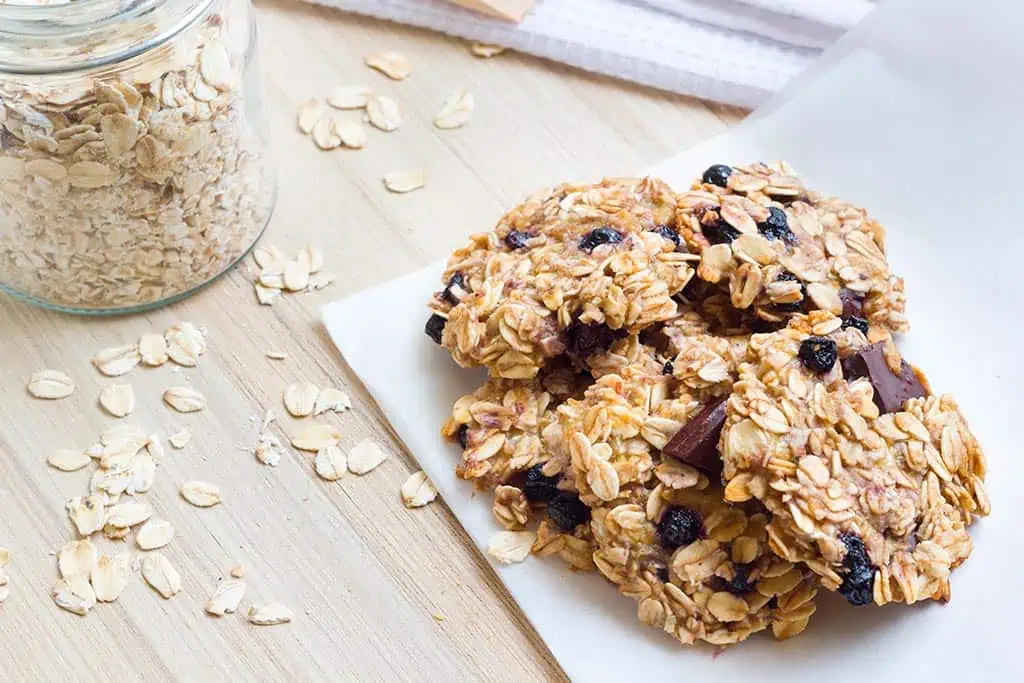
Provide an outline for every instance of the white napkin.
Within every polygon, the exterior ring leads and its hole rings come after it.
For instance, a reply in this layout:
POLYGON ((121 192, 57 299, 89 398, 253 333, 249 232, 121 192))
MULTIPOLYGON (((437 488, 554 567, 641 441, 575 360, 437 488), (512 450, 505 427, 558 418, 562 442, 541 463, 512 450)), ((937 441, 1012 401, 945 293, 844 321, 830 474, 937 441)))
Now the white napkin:
POLYGON ((459 8, 443 0, 308 0, 329 6, 435 30, 463 38, 498 44, 588 70, 672 91, 746 107, 758 105, 806 66, 822 48, 833 43, 846 27, 856 22, 873 4, 865 0, 541 0, 521 24, 515 25, 459 8))
MULTIPOLYGON (((1018 358, 1024 327, 1018 256, 1024 252, 1024 234, 1019 228, 1019 160, 1024 157, 1024 59, 1016 29, 1024 24, 1024 4, 989 0, 889 0, 783 93, 735 130, 650 170, 681 187, 710 163, 786 158, 807 176, 811 185, 863 203, 889 227, 889 250, 894 270, 906 276, 911 333, 900 341, 905 356, 925 369, 935 390, 954 393, 988 454, 993 516, 973 526, 974 556, 953 574, 950 604, 853 608, 831 594, 823 595, 806 633, 783 644, 758 636, 713 659, 707 648, 685 648, 636 620, 635 603, 595 576, 576 576, 555 562, 536 559, 497 572, 568 675, 576 681, 664 680, 862 683, 867 680, 931 683, 938 681, 1019 681, 1017 616, 1024 611, 1020 482, 1024 480, 1024 460, 1019 453, 1024 365, 1018 358), (969 40, 985 50, 949 50, 948 46, 969 40)), ((481 549, 498 526, 491 518, 489 499, 454 477, 457 452, 437 434, 455 397, 481 383, 481 373, 460 369, 423 334, 427 298, 438 285, 441 263, 431 268, 325 307, 324 323, 350 366, 360 376, 412 454, 437 485, 445 501, 481 549)))

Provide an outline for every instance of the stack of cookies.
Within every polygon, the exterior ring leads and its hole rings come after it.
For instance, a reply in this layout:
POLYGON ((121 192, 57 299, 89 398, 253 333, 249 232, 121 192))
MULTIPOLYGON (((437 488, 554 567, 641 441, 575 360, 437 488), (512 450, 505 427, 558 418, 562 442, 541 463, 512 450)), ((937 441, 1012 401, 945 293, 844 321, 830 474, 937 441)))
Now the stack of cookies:
POLYGON ((809 190, 785 163, 746 166, 713 165, 681 195, 657 179, 609 179, 594 185, 562 185, 533 196, 451 255, 425 331, 463 367, 487 367, 491 377, 480 389, 457 400, 442 434, 463 449, 458 475, 494 493, 494 515, 508 529, 536 528, 535 554, 558 556, 580 571, 596 570, 638 604, 638 618, 686 643, 733 644, 769 627, 779 640, 797 635, 808 625, 819 589, 838 592, 854 605, 949 599, 951 572, 971 554, 970 523, 988 512, 984 455, 952 396, 933 394, 922 372, 902 359, 892 336, 908 331, 902 280, 889 271, 882 227, 858 206, 809 190))

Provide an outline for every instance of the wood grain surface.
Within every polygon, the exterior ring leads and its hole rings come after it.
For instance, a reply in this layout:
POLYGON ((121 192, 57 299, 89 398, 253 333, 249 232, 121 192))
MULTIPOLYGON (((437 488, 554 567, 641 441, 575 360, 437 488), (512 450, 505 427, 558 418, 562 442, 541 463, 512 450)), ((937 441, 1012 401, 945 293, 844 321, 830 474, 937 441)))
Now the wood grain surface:
MULTIPOLYGON (((0 606, 0 681, 250 680, 561 680, 565 676, 441 501, 419 510, 406 510, 397 490, 415 466, 326 338, 318 319, 319 306, 435 261, 472 231, 488 229, 502 212, 533 190, 558 181, 630 174, 724 129, 743 113, 596 77, 509 52, 488 61, 471 57, 465 45, 446 37, 282 0, 257 4, 267 105, 280 172, 279 201, 264 242, 293 253, 306 244, 319 245, 338 281, 320 293, 287 296, 271 308, 256 305, 250 271, 243 265, 189 301, 142 316, 91 320, 55 314, 0 297, 0 545, 12 551, 10 598, 0 606), (46 467, 45 457, 56 448, 85 449, 112 420, 96 404, 100 389, 114 381, 99 375, 87 361, 94 352, 164 328, 181 319, 209 328, 210 349, 197 368, 138 368, 125 378, 135 389, 139 405, 126 421, 167 437, 182 425, 195 433, 185 450, 171 450, 147 499, 178 531, 165 553, 183 575, 183 593, 165 602, 135 574, 120 599, 81 618, 58 609, 49 594, 56 577, 55 551, 74 536, 63 510, 65 499, 86 492, 89 471, 67 474, 46 467), (271 407, 280 416, 282 388, 296 380, 346 388, 356 404, 350 413, 316 418, 342 427, 346 446, 371 435, 393 455, 378 471, 328 484, 314 476, 310 456, 290 450, 278 468, 263 467, 251 455, 261 413, 271 407), (321 152, 294 127, 299 102, 350 83, 365 83, 402 103, 406 124, 391 135, 372 130, 366 150, 321 152), (214 620, 201 611, 206 598, 235 564, 244 566, 249 587, 243 609, 253 601, 280 600, 296 612, 293 624, 259 628, 237 614, 214 620), (457 87, 468 87, 477 97, 474 118, 463 130, 438 131, 430 124, 443 99, 457 87), (29 374, 46 367, 64 370, 78 383, 74 396, 58 402, 35 401, 24 390, 29 374), (401 50, 413 61, 410 79, 393 83, 362 65, 362 54, 381 49, 401 50), (174 413, 159 400, 165 387, 193 385, 209 398, 208 409, 188 416, 174 413), (426 168, 430 185, 410 195, 389 195, 379 180, 384 173, 405 168, 426 168), (195 478, 221 485, 225 504, 201 511, 178 496, 180 484, 195 478), (286 361, 267 360, 270 349, 289 353, 286 361)), ((275 430, 285 439, 304 423, 282 416, 275 430)), ((102 539, 102 549, 116 552, 119 546, 102 539)))

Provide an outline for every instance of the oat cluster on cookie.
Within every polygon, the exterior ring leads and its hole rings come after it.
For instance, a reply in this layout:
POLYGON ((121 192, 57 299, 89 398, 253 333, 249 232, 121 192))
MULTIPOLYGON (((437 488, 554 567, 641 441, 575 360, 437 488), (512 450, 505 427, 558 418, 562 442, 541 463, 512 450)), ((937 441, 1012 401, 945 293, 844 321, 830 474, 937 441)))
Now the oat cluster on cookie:
POLYGON ((950 598, 950 573, 971 554, 970 523, 988 512, 984 455, 952 396, 933 395, 922 373, 901 358, 891 335, 908 331, 902 280, 890 271, 885 255, 884 228, 862 208, 808 189, 786 164, 713 165, 681 195, 657 179, 609 179, 593 185, 561 185, 533 196, 450 256, 425 331, 463 367, 486 367, 491 377, 478 390, 457 400, 441 434, 462 448, 458 476, 494 492, 493 512, 501 527, 514 532, 535 529, 532 553, 557 556, 579 571, 596 570, 638 604, 638 618, 686 643, 734 644, 763 629, 782 639, 802 633, 814 611, 818 588, 841 592, 854 605, 950 598))

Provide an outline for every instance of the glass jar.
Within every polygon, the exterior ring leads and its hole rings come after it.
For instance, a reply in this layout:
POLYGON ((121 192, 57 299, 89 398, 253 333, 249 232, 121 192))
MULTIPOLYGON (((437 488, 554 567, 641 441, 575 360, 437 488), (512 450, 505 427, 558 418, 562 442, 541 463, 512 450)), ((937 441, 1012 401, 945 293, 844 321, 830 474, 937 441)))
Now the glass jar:
POLYGON ((267 130, 256 58, 256 34, 251 0, 0 0, 0 288, 44 307, 89 314, 134 312, 183 298, 229 269, 254 245, 269 219, 275 196, 275 179, 267 151, 267 130))

